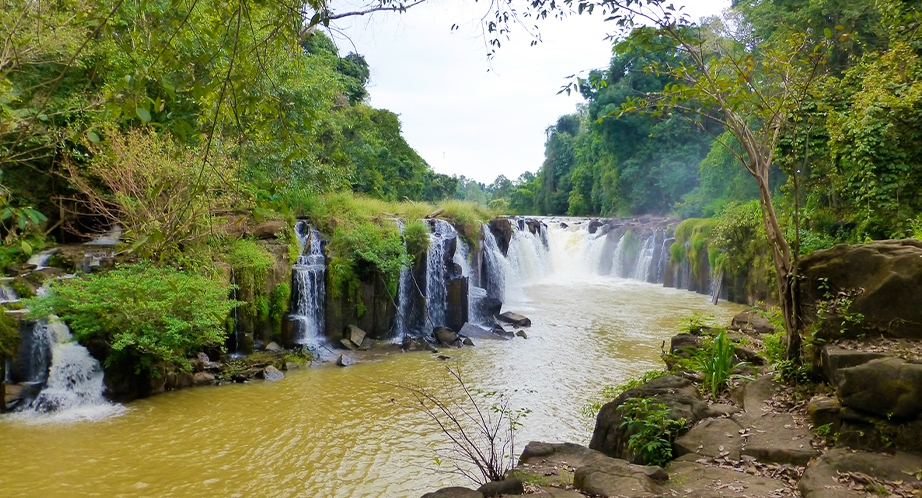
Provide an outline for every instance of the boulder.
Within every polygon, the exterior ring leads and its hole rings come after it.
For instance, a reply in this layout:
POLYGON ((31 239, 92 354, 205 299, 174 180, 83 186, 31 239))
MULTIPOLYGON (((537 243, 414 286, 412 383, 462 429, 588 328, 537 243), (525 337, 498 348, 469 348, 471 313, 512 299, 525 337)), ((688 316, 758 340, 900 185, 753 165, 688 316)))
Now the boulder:
POLYGON ((756 335, 767 334, 775 332, 775 329, 768 319, 761 316, 754 310, 746 310, 734 316, 728 329, 756 335))
POLYGON ((922 364, 908 363, 901 359, 892 357, 873 360, 862 365, 840 369, 836 372, 839 400, 845 406, 891 420, 905 420, 918 418, 922 413, 922 364))
POLYGON ((515 334, 515 335, 524 339, 528 339, 528 337, 525 331, 520 329, 515 334))
POLYGON ((669 417, 673 419, 684 418, 688 426, 692 426, 700 420, 718 415, 708 405, 690 380, 672 375, 657 378, 637 388, 625 391, 613 401, 606 404, 599 411, 589 448, 599 451, 611 457, 624 459, 636 463, 642 463, 641 459, 630 452, 627 447, 631 434, 622 424, 623 419, 619 407, 627 400, 633 398, 651 398, 657 403, 665 404, 669 410, 669 417))
POLYGON ((476 490, 481 493, 485 498, 496 497, 502 495, 520 495, 525 493, 523 480, 515 476, 499 481, 494 481, 485 483, 476 490))
POLYGON ((283 351, 283 349, 280 345, 275 342, 270 342, 267 346, 266 344, 265 350, 271 352, 279 352, 283 351))
POLYGON ((275 381, 280 380, 284 378, 284 373, 279 370, 275 367, 271 365, 265 367, 262 371, 257 374, 257 377, 262 378, 268 381, 275 381))
POLYGON ((736 498, 751 497, 772 497, 793 496, 793 490, 788 489, 785 482, 757 475, 753 475, 732 469, 697 463, 683 459, 669 463, 666 469, 669 474, 670 479, 667 484, 672 492, 665 496, 681 496, 685 498, 705 498, 732 497, 736 498))
POLYGON ((703 340, 698 336, 687 333, 682 333, 673 337, 670 341, 670 354, 684 358, 688 358, 692 356, 698 348, 700 348, 703 340))
POLYGON ((758 354, 755 350, 741 346, 737 346, 735 349, 735 355, 738 361, 747 363, 754 366, 761 366, 766 363, 765 358, 758 354))
POLYGON ((464 346, 469 346, 473 347, 475 345, 474 343, 470 338, 466 337, 465 337, 462 342, 464 346))
POLYGON ((817 451, 811 446, 812 434, 807 427, 798 425, 790 413, 766 413, 759 415, 744 413, 733 417, 750 430, 742 450, 742 455, 748 455, 763 463, 788 464, 798 466, 804 466, 813 458, 817 456, 817 451))
POLYGON ((780 386, 771 375, 765 375, 753 381, 745 383, 733 392, 733 396, 736 402, 740 404, 746 411, 756 413, 767 410, 765 403, 770 400, 780 388, 780 386))
POLYGON ((507 218, 497 218, 489 221, 488 226, 497 243, 500 250, 504 256, 507 255, 508 249, 512 238, 513 230, 511 220, 507 218))
POLYGON ((870 361, 888 356, 886 354, 845 349, 834 345, 827 345, 823 347, 821 354, 821 360, 822 370, 828 382, 833 386, 837 385, 838 379, 836 375, 839 369, 852 367, 864 364, 870 361))
POLYGON ((812 398, 808 403, 807 410, 808 415, 814 428, 829 424, 830 428, 829 434, 837 433, 841 424, 841 405, 835 398, 817 395, 812 398))
POLYGON ((343 354, 337 358, 336 363, 339 366, 343 367, 350 366, 355 364, 355 360, 351 357, 347 355, 343 354))
POLYGON ((523 315, 516 313, 507 311, 497 316, 499 321, 511 324, 515 327, 531 327, 531 320, 523 315))
POLYGON ((891 337, 922 339, 922 293, 917 291, 922 285, 922 241, 912 239, 880 241, 858 245, 841 245, 828 249, 816 251, 800 260, 800 286, 803 320, 806 326, 818 323, 820 338, 837 338, 843 336, 854 337, 869 331, 891 337), (837 299, 843 294, 850 302, 848 309, 839 312, 863 315, 859 323, 843 320, 839 317, 819 319, 818 303, 837 299))
POLYGON ((258 224, 253 230, 253 235, 259 239, 271 239, 275 238, 277 234, 284 232, 286 228, 286 223, 282 220, 267 220, 258 224))
POLYGON ((586 494, 606 496, 654 496, 665 491, 662 484, 668 477, 661 467, 634 465, 619 459, 608 457, 601 453, 574 443, 553 443, 531 442, 523 450, 518 466, 510 473, 523 478, 527 482, 540 479, 544 486, 568 487, 572 476, 574 487, 586 494))
POLYGON ((439 327, 432 331, 437 341, 445 346, 449 346, 453 344, 458 338, 458 334, 449 328, 445 327, 439 327))
POLYGON ((347 325, 343 333, 343 341, 348 340, 355 347, 350 349, 361 347, 366 337, 367 333, 354 324, 349 324, 351 325, 347 325))
POLYGON ((461 487, 449 487, 440 489, 434 492, 424 494, 421 498, 484 498, 483 494, 477 491, 461 487))
POLYGON ((205 370, 207 366, 211 363, 208 355, 201 351, 191 362, 194 372, 201 372, 205 370))
POLYGON ((804 498, 830 498, 867 497, 869 493, 862 487, 854 490, 849 480, 844 478, 843 473, 856 473, 886 481, 903 481, 907 483, 919 483, 918 472, 922 467, 922 457, 916 455, 900 452, 892 454, 857 452, 837 448, 828 451, 807 468, 798 484, 798 488, 804 498))
POLYGON ((196 372, 193 376, 193 380, 195 385, 206 385, 214 383, 215 379, 214 375, 208 372, 203 372, 199 371, 201 372, 196 372))
POLYGON ((599 227, 604 226, 604 223, 599 221, 598 219, 592 219, 589 223, 587 228, 589 234, 595 234, 599 227))
POLYGON ((499 339, 490 329, 486 329, 469 323, 465 323, 458 333, 459 336, 464 338, 479 339, 499 339))
POLYGON ((735 461, 740 460, 744 440, 740 433, 743 427, 738 421, 728 418, 713 418, 703 420, 684 435, 676 439, 674 446, 676 456, 681 456, 687 454, 695 454, 713 458, 722 457, 735 461))

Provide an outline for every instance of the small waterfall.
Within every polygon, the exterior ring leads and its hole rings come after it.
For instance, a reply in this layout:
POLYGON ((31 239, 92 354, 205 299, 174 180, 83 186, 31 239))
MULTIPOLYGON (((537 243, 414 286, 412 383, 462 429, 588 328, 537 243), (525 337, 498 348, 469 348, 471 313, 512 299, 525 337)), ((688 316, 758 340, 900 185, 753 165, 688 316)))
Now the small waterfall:
POLYGON ((548 275, 554 270, 548 256, 548 250, 540 234, 544 230, 540 230, 538 235, 532 233, 527 228, 514 230, 507 254, 507 258, 513 271, 514 279, 518 282, 528 282, 548 275))
POLYGON ((613 254, 612 259, 611 275, 617 277, 624 277, 623 262, 624 258, 623 251, 623 246, 629 236, 628 233, 626 233, 620 237, 613 254))
POLYGON ((6 279, 0 279, 0 304, 19 302, 19 297, 15 291, 11 286, 10 283, 13 280, 8 278, 6 279))
POLYGON ((325 259, 323 253, 320 233, 314 229, 304 220, 298 220, 295 229, 302 252, 293 268, 292 281, 292 295, 293 311, 290 316, 296 327, 294 338, 295 343, 307 346, 312 349, 320 345, 323 341, 324 323, 325 273, 325 259))
POLYGON ((430 245, 427 255, 426 277, 427 309, 429 324, 432 328, 445 325, 445 316, 447 305, 447 288, 448 272, 447 263, 454 260, 454 254, 450 260, 447 255, 452 251, 452 245, 457 239, 457 233, 452 225, 446 221, 437 219, 432 221, 432 230, 430 234, 430 245))
POLYGON ((492 231, 485 224, 481 224, 481 232, 484 246, 483 251, 484 256, 483 263, 483 273, 482 284, 488 297, 503 301, 505 300, 506 275, 512 273, 508 260, 503 256, 498 243, 492 231))
POLYGON ((85 419, 99 419, 123 412, 123 407, 107 402, 103 395, 105 390, 103 369, 99 362, 90 355, 88 350, 74 341, 69 329, 63 322, 42 320, 35 324, 35 341, 50 349, 50 365, 39 363, 35 368, 36 378, 47 375, 45 386, 34 400, 22 411, 33 414, 51 414, 47 421, 67 421, 85 419), (48 369, 38 373, 38 369, 48 369))
POLYGON ((670 246, 675 240, 664 236, 664 238, 658 260, 656 263, 656 277, 653 283, 664 283, 666 272, 669 267, 670 251, 670 246))
POLYGON ((54 253, 58 251, 58 248, 53 248, 38 253, 33 255, 28 259, 27 264, 36 266, 36 270, 40 270, 45 268, 50 258, 54 253))
POLYGON ((655 236, 651 235, 645 240, 641 249, 635 269, 632 278, 635 280, 647 281, 653 259, 655 236))

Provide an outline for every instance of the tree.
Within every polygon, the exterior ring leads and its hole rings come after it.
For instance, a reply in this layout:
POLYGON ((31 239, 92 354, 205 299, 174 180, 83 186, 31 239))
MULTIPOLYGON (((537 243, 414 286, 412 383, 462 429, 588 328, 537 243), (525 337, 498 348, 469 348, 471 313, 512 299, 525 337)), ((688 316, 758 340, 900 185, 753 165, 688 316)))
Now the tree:
POLYGON ((616 114, 640 111, 661 117, 679 113, 705 130, 712 120, 732 135, 740 149, 715 137, 755 180, 758 187, 764 227, 776 274, 776 289, 785 324, 788 355, 796 359, 800 353, 800 339, 797 312, 796 260, 786 239, 773 203, 769 176, 783 129, 789 125, 817 81, 825 61, 824 41, 811 40, 806 34, 789 37, 786 41, 760 46, 757 54, 751 49, 747 32, 713 19, 706 25, 696 25, 665 1, 616 0, 604 3, 620 27, 633 30, 634 34, 615 46, 617 51, 634 51, 652 48, 662 50, 662 40, 668 40, 684 57, 676 63, 651 64, 645 69, 654 74, 666 74, 676 81, 660 91, 630 99, 616 114))

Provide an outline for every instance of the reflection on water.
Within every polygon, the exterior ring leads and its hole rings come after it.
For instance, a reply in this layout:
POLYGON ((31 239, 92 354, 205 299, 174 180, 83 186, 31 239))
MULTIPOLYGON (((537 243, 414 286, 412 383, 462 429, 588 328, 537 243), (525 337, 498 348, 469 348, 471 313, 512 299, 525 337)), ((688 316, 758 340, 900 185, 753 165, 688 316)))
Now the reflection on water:
MULTIPOLYGON (((127 414, 97 422, 35 426, 8 419, 0 421, 0 496, 417 496, 446 484, 468 484, 433 472, 435 449, 442 441, 430 422, 390 400, 402 394, 378 382, 409 382, 436 387, 449 384, 444 363, 427 353, 392 353, 345 369, 325 366, 290 372, 282 381, 184 390, 129 404, 127 414)), ((672 335, 683 317, 695 312, 716 315, 722 324, 740 307, 729 305, 711 306, 708 297, 634 281, 606 277, 559 275, 526 285, 517 300, 505 308, 528 315, 533 321, 527 340, 479 342, 474 349, 444 351, 469 382, 477 387, 520 390, 515 400, 532 410, 518 439, 588 443, 591 426, 579 413, 581 405, 604 385, 620 383, 632 376, 660 365, 661 344, 672 335)))

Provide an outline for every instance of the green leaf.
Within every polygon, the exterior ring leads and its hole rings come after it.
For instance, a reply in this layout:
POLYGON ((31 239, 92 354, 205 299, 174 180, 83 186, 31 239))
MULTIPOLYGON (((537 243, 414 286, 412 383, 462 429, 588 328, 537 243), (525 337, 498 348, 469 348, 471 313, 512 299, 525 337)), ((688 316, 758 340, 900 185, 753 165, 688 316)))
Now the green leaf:
POLYGON ((87 138, 93 143, 99 143, 101 140, 100 136, 95 132, 91 131, 90 131, 88 132, 87 133, 87 138))
POLYGON ((24 240, 20 243, 22 251, 27 255, 31 255, 33 251, 32 247, 29 243, 24 240))
POLYGON ((138 117, 145 123, 150 122, 152 118, 150 112, 146 109, 138 107, 135 111, 138 117))

